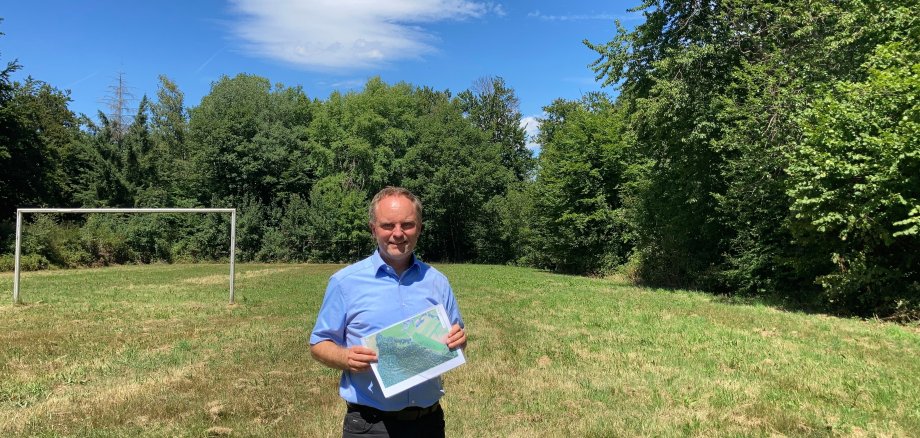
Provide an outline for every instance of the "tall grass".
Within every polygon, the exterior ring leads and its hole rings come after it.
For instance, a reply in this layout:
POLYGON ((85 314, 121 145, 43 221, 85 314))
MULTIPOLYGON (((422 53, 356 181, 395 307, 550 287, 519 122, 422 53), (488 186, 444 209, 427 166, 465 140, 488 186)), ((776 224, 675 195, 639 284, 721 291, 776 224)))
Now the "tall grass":
MULTIPOLYGON (((452 281, 468 327, 467 364, 445 374, 447 425, 449 436, 920 436, 920 331, 915 327, 786 312, 759 304, 733 304, 705 294, 635 288, 613 280, 561 276, 523 268, 465 265, 438 266, 452 281)), ((227 306, 227 265, 154 265, 22 274, 23 306, 11 305, 11 274, 0 276, 0 290, 7 299, 0 306, 0 436, 204 436, 211 427, 229 428, 234 436, 338 436, 344 407, 337 394, 338 375, 309 358, 308 339, 327 279, 339 265, 238 265, 237 304, 227 306)))

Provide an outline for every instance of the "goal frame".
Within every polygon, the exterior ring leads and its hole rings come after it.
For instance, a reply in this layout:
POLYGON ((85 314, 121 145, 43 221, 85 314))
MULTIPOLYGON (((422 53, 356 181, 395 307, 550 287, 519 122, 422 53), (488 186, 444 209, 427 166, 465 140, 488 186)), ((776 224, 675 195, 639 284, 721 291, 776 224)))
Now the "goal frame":
POLYGON ((229 304, 234 304, 235 255, 236 231, 236 208, 230 208, 19 208, 16 212, 16 225, 13 288, 13 304, 21 304, 20 287, 20 267, 22 220, 23 214, 34 213, 63 213, 68 214, 99 213, 231 213, 230 244, 229 304))

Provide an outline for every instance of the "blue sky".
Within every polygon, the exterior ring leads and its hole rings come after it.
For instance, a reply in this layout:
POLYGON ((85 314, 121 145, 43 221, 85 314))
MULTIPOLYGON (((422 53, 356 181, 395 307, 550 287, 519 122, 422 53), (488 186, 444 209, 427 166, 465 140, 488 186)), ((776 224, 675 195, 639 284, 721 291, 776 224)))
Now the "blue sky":
POLYGON ((560 2, 554 1, 390 0, 255 0, 115 1, 36 0, 7 2, 1 10, 0 62, 17 59, 23 67, 14 78, 21 79, 28 75, 71 92, 71 110, 95 117, 120 71, 135 98, 155 95, 159 74, 174 80, 186 97, 186 106, 197 106, 214 81, 225 75, 254 74, 288 86, 300 85, 311 98, 326 99, 332 91, 360 90, 367 78, 377 75, 390 84, 401 81, 459 92, 470 87, 478 77, 501 76, 515 89, 531 135, 544 107, 557 98, 576 99, 583 94, 600 89, 587 65, 597 57, 581 41, 607 42, 614 36, 614 18, 628 28, 640 23, 641 15, 626 11, 637 2, 601 1, 560 2))

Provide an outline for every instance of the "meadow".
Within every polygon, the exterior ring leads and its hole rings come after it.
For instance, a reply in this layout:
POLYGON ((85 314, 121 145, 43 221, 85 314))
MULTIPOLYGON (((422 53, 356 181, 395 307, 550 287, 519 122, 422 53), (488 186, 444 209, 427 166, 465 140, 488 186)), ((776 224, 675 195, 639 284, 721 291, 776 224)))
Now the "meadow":
MULTIPOLYGON (((450 278, 466 321, 469 338, 466 364, 444 375, 447 436, 920 436, 920 328, 913 326, 786 311, 760 303, 740 302, 701 293, 638 288, 618 280, 557 275, 527 268, 472 265, 435 265, 450 278)), ((227 265, 157 265, 24 273, 22 279, 23 305, 12 305, 12 274, 0 273, 0 436, 205 436, 222 432, 237 436, 340 436, 344 404, 337 395, 338 373, 311 360, 307 342, 328 278, 340 265, 247 264, 238 266, 236 304, 227 304, 227 265)))

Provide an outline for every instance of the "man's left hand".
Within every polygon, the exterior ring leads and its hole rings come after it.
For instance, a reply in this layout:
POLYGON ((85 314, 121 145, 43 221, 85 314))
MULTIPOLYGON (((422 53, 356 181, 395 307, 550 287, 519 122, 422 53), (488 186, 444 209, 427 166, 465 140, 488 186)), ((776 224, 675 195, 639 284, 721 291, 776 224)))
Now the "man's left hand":
POLYGON ((458 348, 465 349, 467 340, 465 330, 461 328, 458 324, 454 324, 448 334, 446 341, 447 345, 449 349, 453 350, 458 348))

